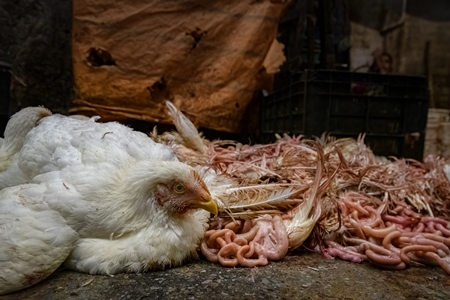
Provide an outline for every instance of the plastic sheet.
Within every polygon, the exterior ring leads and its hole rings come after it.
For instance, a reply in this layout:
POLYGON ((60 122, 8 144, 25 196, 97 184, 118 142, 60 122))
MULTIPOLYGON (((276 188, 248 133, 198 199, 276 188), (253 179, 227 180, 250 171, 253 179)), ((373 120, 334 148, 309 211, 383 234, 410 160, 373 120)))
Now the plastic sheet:
POLYGON ((261 73, 275 73, 284 59, 281 46, 276 40, 278 22, 281 12, 286 5, 284 1, 225 0, 217 1, 192 1, 132 0, 121 3, 110 0, 74 0, 73 49, 73 61, 75 84, 75 99, 70 112, 74 114, 99 115, 105 120, 120 120, 135 119, 153 122, 170 123, 165 107, 165 100, 170 100, 178 107, 198 126, 211 129, 239 133, 243 120, 244 114, 259 84, 261 73))

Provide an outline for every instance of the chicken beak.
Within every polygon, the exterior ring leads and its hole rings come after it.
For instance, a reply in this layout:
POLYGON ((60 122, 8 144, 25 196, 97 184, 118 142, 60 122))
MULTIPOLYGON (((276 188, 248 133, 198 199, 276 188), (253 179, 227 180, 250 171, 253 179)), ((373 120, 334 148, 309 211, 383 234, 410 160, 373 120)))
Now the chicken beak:
POLYGON ((216 201, 212 198, 210 194, 208 194, 203 196, 199 199, 196 199, 191 205, 190 204, 191 208, 203 209, 215 215, 219 214, 218 213, 218 207, 216 201))

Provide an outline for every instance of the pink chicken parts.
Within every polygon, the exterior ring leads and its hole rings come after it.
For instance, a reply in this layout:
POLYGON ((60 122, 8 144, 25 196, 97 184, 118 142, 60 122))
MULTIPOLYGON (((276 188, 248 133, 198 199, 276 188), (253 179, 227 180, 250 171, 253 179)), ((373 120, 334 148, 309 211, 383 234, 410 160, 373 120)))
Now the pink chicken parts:
MULTIPOLYGON (((270 258, 260 249, 283 249, 283 237, 287 236, 290 250, 294 249, 306 243, 307 249, 315 249, 330 258, 339 258, 355 262, 368 261, 377 266, 388 269, 402 269, 415 263, 439 266, 450 275, 450 230, 448 221, 450 217, 450 182, 444 170, 445 162, 437 157, 427 157, 424 163, 406 159, 389 159, 375 156, 364 144, 362 140, 345 139, 313 142, 300 138, 284 136, 271 145, 245 145, 232 141, 221 141, 185 142, 198 134, 193 127, 180 136, 175 133, 158 135, 153 134, 155 138, 172 146, 180 159, 188 164, 204 166, 227 178, 223 188, 216 184, 213 190, 216 198, 225 204, 218 221, 212 219, 201 246, 202 253, 209 261, 217 261, 225 266, 251 266, 267 264, 268 259, 279 260, 283 255, 270 258), (271 231, 260 235, 260 216, 272 215, 271 231), (260 237, 264 236, 270 243, 260 242, 260 237), (273 220, 283 219, 283 227, 273 220), (272 234, 286 230, 285 234, 272 234)), ((180 117, 173 119, 177 127, 185 127, 188 122, 180 117)))
POLYGON ((281 260, 286 254, 289 248, 288 236, 282 220, 280 216, 263 215, 254 220, 245 220, 229 221, 225 224, 222 219, 210 224, 218 229, 212 229, 206 232, 201 247, 202 254, 211 262, 219 262, 222 266, 233 267, 239 265, 247 267, 262 266, 268 264, 268 260, 281 260))

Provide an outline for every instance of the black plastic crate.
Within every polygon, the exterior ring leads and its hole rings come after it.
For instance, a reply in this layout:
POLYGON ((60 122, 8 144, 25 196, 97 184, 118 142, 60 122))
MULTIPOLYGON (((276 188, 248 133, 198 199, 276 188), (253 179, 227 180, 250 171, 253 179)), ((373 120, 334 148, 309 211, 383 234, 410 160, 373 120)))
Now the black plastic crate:
POLYGON ((376 154, 381 155, 413 158, 421 160, 423 155, 424 137, 427 118, 428 102, 428 87, 426 77, 416 76, 388 75, 369 73, 355 73, 346 71, 328 70, 305 70, 307 71, 290 75, 282 74, 277 78, 278 89, 272 94, 262 99, 261 106, 261 142, 267 143, 275 140, 275 133, 282 134, 302 134, 309 137, 320 136, 324 133, 338 137, 356 137, 363 132, 366 136, 366 142, 376 154))

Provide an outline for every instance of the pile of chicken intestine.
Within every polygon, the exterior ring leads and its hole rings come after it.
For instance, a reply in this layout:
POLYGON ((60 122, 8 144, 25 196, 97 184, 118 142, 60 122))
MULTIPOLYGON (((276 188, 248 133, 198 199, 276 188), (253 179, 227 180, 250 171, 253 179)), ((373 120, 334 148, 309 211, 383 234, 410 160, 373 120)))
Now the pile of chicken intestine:
POLYGON ((431 155, 422 163, 412 160, 376 157, 362 140, 342 139, 320 143, 296 137, 284 137, 271 144, 263 145, 244 145, 231 141, 204 141, 204 147, 185 147, 182 140, 169 135, 154 135, 157 140, 171 144, 181 161, 205 170, 214 170, 214 179, 205 179, 212 193, 222 204, 222 212, 218 218, 211 219, 210 228, 206 233, 201 245, 201 251, 208 261, 219 262, 225 266, 248 266, 265 265, 270 260, 281 260, 287 252, 302 246, 320 251, 326 256, 356 262, 368 261, 380 267, 390 269, 402 269, 411 264, 439 265, 450 275, 450 231, 449 227, 450 209, 450 183, 444 171, 445 161, 431 155))

